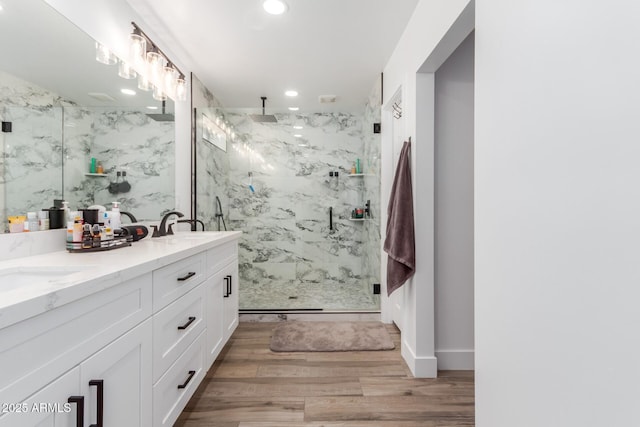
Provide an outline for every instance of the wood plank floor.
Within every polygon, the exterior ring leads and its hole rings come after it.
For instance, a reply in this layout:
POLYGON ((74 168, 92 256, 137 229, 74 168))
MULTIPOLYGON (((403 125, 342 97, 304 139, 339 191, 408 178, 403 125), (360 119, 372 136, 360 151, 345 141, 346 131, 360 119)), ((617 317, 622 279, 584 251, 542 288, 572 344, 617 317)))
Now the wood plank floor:
POLYGON ((387 327, 397 347, 394 351, 327 353, 275 353, 268 350, 271 333, 276 323, 252 323, 241 323, 176 423, 177 427, 430 427, 449 427, 474 426, 474 377, 472 371, 442 371, 437 379, 417 379, 412 377, 400 354, 400 332, 391 324, 387 327))

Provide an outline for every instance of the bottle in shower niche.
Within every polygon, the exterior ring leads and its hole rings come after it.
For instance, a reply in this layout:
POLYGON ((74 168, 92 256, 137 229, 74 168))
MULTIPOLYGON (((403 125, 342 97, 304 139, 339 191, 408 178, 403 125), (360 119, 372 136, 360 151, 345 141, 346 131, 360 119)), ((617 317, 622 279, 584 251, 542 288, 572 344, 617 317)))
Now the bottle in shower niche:
POLYGON ((358 159, 360 158, 356 159, 356 172, 357 174, 361 174, 362 173, 360 159, 358 159))

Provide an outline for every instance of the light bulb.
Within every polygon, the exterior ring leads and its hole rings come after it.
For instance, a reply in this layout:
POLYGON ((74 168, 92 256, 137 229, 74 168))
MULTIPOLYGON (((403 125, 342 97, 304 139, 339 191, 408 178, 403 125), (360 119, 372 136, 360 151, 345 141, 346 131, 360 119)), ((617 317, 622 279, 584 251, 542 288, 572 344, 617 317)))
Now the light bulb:
POLYGON ((152 84, 158 86, 162 86, 162 78, 164 65, 165 61, 162 55, 156 51, 151 51, 146 54, 147 65, 149 74, 148 77, 152 84))
POLYGON ((160 101, 163 101, 167 99, 167 97, 165 93, 163 91, 161 87, 153 85, 153 99, 160 101))
POLYGON ((180 76, 176 81, 176 101, 186 101, 187 99, 187 91, 186 82, 184 78, 184 76, 180 75, 180 76))
POLYGON ((115 54, 114 54, 105 46, 98 42, 96 42, 96 60, 101 63, 108 65, 112 65, 117 63, 118 59, 115 54))
POLYGON ((120 61, 118 75, 123 78, 128 79, 132 79, 136 77, 137 75, 136 71, 127 63, 123 61, 120 61))
POLYGON ((129 40, 129 61, 136 67, 141 67, 145 61, 146 49, 146 40, 141 34, 131 33, 129 40))
POLYGON ((285 2, 281 0, 265 0, 263 3, 263 7, 266 12, 273 15, 278 15, 282 14, 287 11, 287 6, 285 2))
POLYGON ((140 74, 138 74, 138 88, 142 90, 147 91, 151 90, 152 86, 149 80, 146 75, 140 74))

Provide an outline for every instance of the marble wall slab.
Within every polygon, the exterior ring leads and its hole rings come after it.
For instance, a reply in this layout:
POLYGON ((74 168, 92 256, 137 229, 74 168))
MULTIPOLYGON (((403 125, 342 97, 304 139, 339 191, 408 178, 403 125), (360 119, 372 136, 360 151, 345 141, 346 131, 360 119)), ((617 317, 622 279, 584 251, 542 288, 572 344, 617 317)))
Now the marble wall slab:
POLYGON ((53 199, 62 197, 62 177, 60 172, 62 165, 62 106, 67 104, 57 95, 5 72, 0 71, 0 121, 12 122, 12 133, 0 133, 0 219, 2 226, 0 232, 7 231, 7 215, 24 215, 29 211, 36 211, 48 206, 42 205, 44 199, 51 203, 53 199))
POLYGON ((229 219, 232 227, 243 231, 240 247, 240 305, 242 309, 313 309, 336 310, 374 310, 380 308, 365 281, 368 274, 363 271, 363 256, 371 249, 365 245, 363 223, 350 221, 352 208, 365 206, 364 179, 349 177, 352 164, 364 154, 363 117, 351 114, 277 114, 278 123, 254 123, 247 114, 232 113, 227 116, 237 134, 230 151, 229 219), (330 228, 330 207, 333 211, 333 224, 330 228), (330 177, 330 171, 339 175, 330 177), (295 130, 294 125, 304 127, 295 130))
POLYGON ((118 109, 66 107, 64 111, 65 146, 64 185, 65 199, 69 200, 71 209, 98 204, 110 208, 112 201, 120 201, 120 210, 132 212, 138 220, 156 220, 175 207, 175 138, 174 123, 169 121, 157 121, 141 112, 118 109), (132 186, 128 192, 110 193, 109 184, 118 180, 116 171, 126 171, 126 181, 132 186), (102 164, 106 177, 100 177, 87 175, 92 157, 102 164))

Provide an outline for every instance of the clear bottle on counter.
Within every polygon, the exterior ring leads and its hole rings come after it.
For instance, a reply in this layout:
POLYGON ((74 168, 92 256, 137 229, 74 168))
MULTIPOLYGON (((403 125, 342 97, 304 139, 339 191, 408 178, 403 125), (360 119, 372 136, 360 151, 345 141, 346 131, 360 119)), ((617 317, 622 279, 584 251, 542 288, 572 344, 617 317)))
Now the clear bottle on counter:
POLYGON ((43 231, 45 230, 49 230, 50 228, 49 212, 45 210, 41 210, 40 212, 39 210, 38 216, 39 230, 43 231))
POLYGON ((24 227, 24 231, 39 231, 38 219, 37 216, 36 212, 28 212, 27 215, 27 219, 25 222, 24 227))

